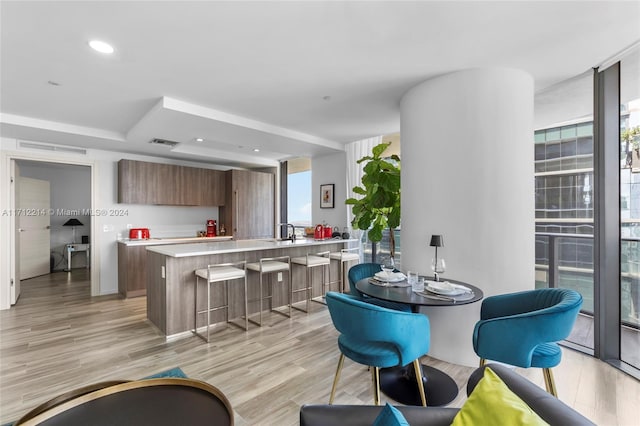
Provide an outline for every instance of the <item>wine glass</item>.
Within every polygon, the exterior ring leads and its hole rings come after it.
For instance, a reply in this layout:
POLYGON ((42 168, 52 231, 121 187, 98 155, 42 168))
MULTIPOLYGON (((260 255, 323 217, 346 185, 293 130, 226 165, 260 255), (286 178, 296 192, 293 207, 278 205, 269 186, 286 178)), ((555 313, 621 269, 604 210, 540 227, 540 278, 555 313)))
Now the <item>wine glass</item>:
POLYGON ((442 258, 432 258, 431 267, 431 268, 434 273, 434 277, 435 281, 439 281, 439 274, 441 274, 445 272, 446 267, 445 260, 442 258))
POLYGON ((382 259, 381 269, 383 273, 386 284, 388 285, 390 280, 391 275, 395 269, 395 262, 393 257, 389 256, 382 259))

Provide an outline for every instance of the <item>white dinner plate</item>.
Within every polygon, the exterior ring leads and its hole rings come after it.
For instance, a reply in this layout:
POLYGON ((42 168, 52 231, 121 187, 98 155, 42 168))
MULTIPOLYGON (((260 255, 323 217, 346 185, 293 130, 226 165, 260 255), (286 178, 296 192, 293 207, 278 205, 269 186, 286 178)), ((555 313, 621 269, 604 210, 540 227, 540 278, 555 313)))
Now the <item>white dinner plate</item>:
POLYGON ((425 281, 425 289, 433 293, 442 295, 453 296, 460 295, 466 293, 470 293, 471 289, 461 285, 445 282, 425 281))
POLYGON ((382 281, 395 282, 403 281, 407 277, 401 272, 392 272, 387 274, 386 272, 382 271, 375 273, 375 278, 382 281))

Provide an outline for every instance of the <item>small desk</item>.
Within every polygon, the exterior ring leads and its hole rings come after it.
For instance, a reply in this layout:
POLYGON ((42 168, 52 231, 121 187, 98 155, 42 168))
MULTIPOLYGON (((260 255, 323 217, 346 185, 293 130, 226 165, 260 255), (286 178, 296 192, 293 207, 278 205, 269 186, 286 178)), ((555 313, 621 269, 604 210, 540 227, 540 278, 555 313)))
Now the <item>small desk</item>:
POLYGON ((90 244, 79 244, 74 243, 66 245, 67 261, 67 268, 65 271, 71 271, 71 256, 73 252, 80 252, 84 251, 86 254, 86 268, 89 269, 90 265, 90 244))
MULTIPOLYGON (((453 283, 463 285, 474 291, 474 297, 469 299, 456 302, 426 298, 412 292, 411 287, 397 287, 376 285, 369 282, 369 277, 356 282, 356 288, 361 292, 371 297, 410 305, 413 312, 418 314, 420 306, 441 307, 452 307, 477 302, 483 298, 483 292, 478 288, 470 284, 450 279, 445 280, 453 283)), ((384 369, 380 370, 380 383, 382 391, 391 398, 406 405, 421 405, 421 400, 416 382, 414 369, 410 366, 384 369)), ((458 393, 458 387, 454 380, 444 372, 431 366, 422 365, 424 386, 428 406, 443 406, 454 400, 458 393)))

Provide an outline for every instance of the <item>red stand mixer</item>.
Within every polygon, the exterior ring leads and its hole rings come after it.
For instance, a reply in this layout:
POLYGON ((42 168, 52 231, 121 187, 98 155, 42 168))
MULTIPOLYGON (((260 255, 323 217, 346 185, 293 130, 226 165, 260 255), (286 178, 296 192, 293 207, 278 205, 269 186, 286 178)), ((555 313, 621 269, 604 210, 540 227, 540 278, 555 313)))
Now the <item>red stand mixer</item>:
POLYGON ((217 232, 217 229, 216 220, 209 219, 206 224, 207 228, 206 235, 206 237, 215 237, 217 232))

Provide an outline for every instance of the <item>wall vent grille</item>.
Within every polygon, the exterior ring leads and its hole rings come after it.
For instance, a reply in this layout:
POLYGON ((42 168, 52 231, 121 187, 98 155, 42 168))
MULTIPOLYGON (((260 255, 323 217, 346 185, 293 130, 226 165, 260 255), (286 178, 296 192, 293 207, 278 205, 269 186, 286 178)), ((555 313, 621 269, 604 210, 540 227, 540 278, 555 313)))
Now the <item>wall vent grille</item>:
POLYGON ((19 149, 37 150, 42 151, 54 152, 71 154, 82 155, 87 155, 87 150, 82 148, 52 144, 36 142, 24 141, 19 141, 18 146, 19 149))

